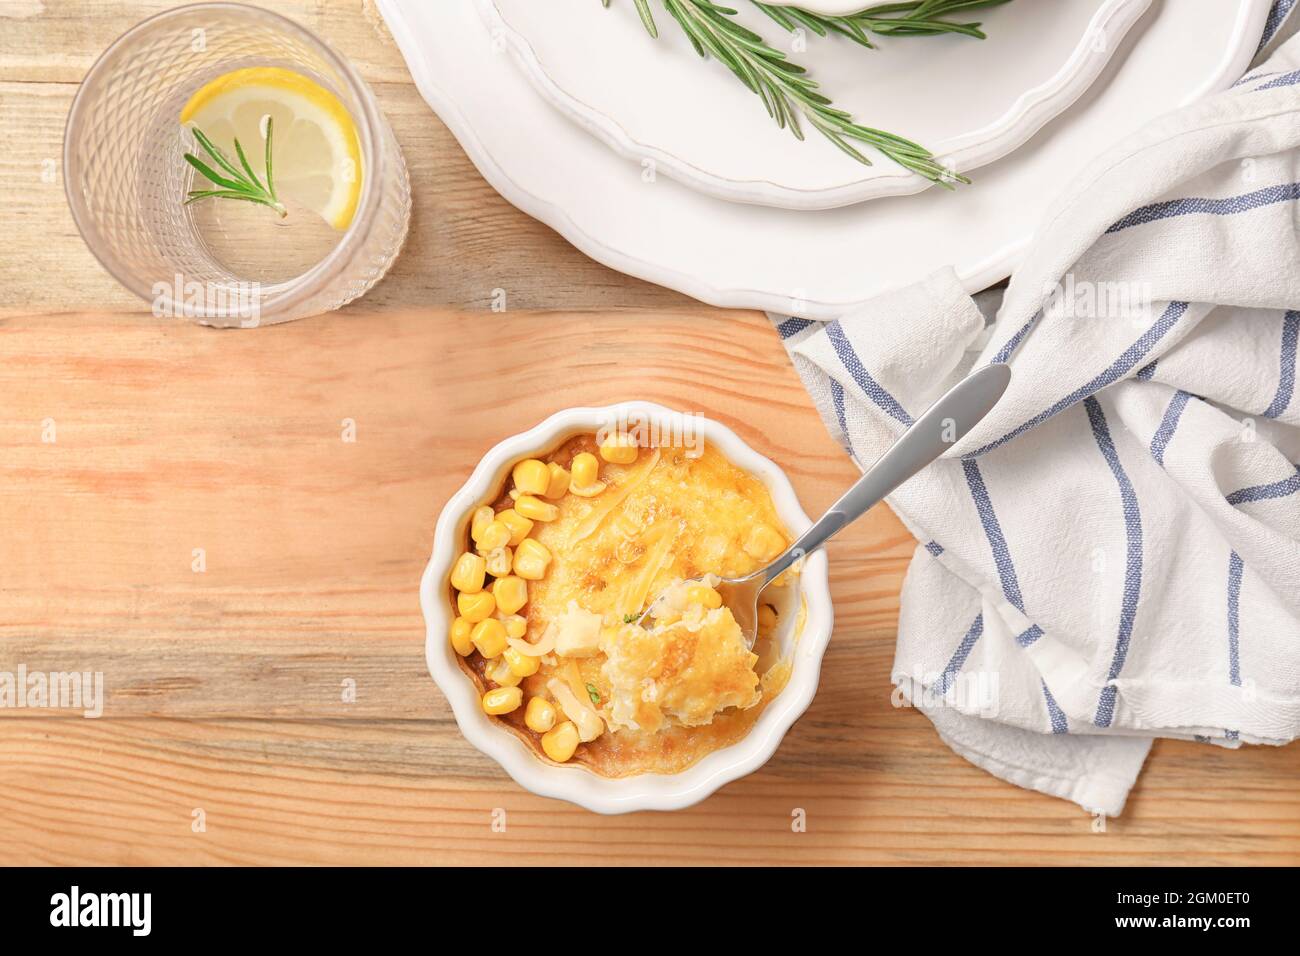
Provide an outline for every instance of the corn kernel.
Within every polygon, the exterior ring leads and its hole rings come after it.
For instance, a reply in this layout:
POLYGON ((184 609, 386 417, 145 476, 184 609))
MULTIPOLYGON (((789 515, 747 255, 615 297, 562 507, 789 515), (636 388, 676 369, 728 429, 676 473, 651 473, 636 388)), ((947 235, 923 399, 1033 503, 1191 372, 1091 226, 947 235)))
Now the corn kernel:
POLYGON ((499 520, 494 520, 482 529, 481 535, 476 543, 481 550, 489 551, 508 546, 512 535, 510 530, 505 523, 499 520))
POLYGON ((526 580, 540 580, 544 577, 552 555, 546 547, 534 539, 525 539, 515 551, 514 564, 514 571, 515 575, 526 580))
POLYGON ((743 546, 744 551, 753 558, 762 561, 771 560, 784 551, 786 544, 784 537, 769 525, 759 524, 752 528, 743 546))
POLYGON ((468 656, 475 649, 470 638, 472 627, 471 623, 463 617, 457 616, 450 627, 450 642, 456 653, 463 657, 468 656))
POLYGON ((555 706, 542 697, 533 696, 528 702, 525 713, 525 723, 528 728, 540 734, 545 734, 554 727, 557 716, 555 706))
POLYGON ((471 524, 471 538, 478 543, 482 530, 494 519, 494 513, 492 508, 488 506, 481 506, 474 511, 471 524))
POLYGON ((571 482, 571 477, 569 472, 553 461, 548 467, 549 471, 549 481, 547 489, 542 493, 545 497, 553 499, 563 497, 568 490, 571 482))
POLYGON ((778 625, 778 616, 774 608, 770 605, 764 604, 759 607, 758 612, 758 627, 761 632, 770 632, 778 625))
POLYGON ((457 595, 457 607, 460 614, 473 625, 491 616, 495 608, 495 599, 489 591, 484 590, 473 594, 461 593, 457 595))
POLYGON ((516 551, 516 555, 521 554, 534 557, 548 564, 552 559, 552 555, 548 548, 538 540, 532 538, 524 540, 516 551))
POLYGON ((507 664, 514 675, 520 678, 531 676, 540 669, 540 660, 536 657, 523 654, 513 648, 508 647, 503 653, 503 659, 507 664))
POLYGON ((593 485, 599 478, 599 462, 595 455, 584 452, 575 456, 571 463, 571 486, 586 487, 593 485))
POLYGON ((495 518, 502 522, 512 532, 508 543, 510 547, 516 547, 527 537, 533 526, 533 522, 527 518, 519 514, 514 508, 502 510, 495 518))
POLYGON ((527 584, 522 578, 510 575, 496 579, 492 586, 492 591, 498 610, 505 614, 514 614, 527 603, 528 597, 527 584))
POLYGON ((487 678, 499 686, 504 687, 514 687, 520 684, 522 678, 514 672, 504 658, 500 657, 495 660, 486 672, 487 678))
POLYGON ((575 483, 571 483, 569 490, 571 494, 585 498, 590 498, 595 497, 603 493, 608 487, 606 482, 602 481, 596 481, 595 483, 587 486, 580 486, 575 483))
POLYGON ((489 691, 483 695, 482 704, 484 711, 490 715, 502 715, 510 713, 517 709, 522 703, 522 691, 517 687, 500 687, 489 691))
POLYGON ((451 585, 462 593, 473 594, 482 590, 486 571, 486 563, 485 559, 475 554, 467 552, 459 557, 453 568, 450 578, 451 585))
POLYGON ((559 516, 558 508, 554 505, 543 501, 530 495, 522 495, 515 503, 515 510, 523 517, 537 521, 548 522, 554 521, 559 516))
POLYGON ((721 595, 714 589, 705 584, 690 584, 687 589, 687 601, 692 604, 701 604, 710 609, 715 609, 721 607, 722 601, 721 595))
POLYGON ((518 614, 510 614, 500 618, 505 626, 508 638, 523 639, 527 632, 527 622, 525 618, 518 614))
POLYGON ((491 659, 500 656, 507 646, 507 634, 504 623, 493 618, 488 618, 475 623, 471 633, 471 640, 474 646, 484 658, 491 659))
POLYGON ((528 556, 516 555, 513 571, 517 577, 532 581, 541 581, 545 576, 548 565, 528 556))
POLYGON ((547 464, 537 459, 527 459, 516 464, 511 472, 515 488, 523 494, 536 495, 544 494, 549 486, 550 478, 550 472, 547 464))
POLYGON ((639 449, 629 436, 623 435, 609 437, 599 448, 600 457, 608 462, 616 464, 632 464, 637 460, 639 449))
POLYGON ((559 763, 567 762, 573 755, 579 742, 578 730, 572 721, 565 721, 543 734, 541 741, 543 751, 552 760, 559 763))
POLYGON ((499 547, 483 555, 485 559, 487 572, 495 577, 501 577, 509 574, 513 564, 513 551, 508 547, 499 547))

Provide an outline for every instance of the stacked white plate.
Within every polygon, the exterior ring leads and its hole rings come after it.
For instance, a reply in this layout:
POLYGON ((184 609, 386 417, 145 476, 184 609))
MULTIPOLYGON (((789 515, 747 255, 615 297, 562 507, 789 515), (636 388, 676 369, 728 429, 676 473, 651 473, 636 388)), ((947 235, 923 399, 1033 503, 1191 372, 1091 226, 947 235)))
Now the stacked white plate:
MULTIPOLYGON (((858 121, 923 142, 947 166, 974 180, 953 190, 934 186, 865 147, 872 166, 857 163, 807 125, 803 142, 775 126, 758 100, 719 63, 700 61, 673 20, 654 2, 660 37, 648 37, 631 1, 539 0, 378 0, 420 90, 488 180, 512 203, 553 227, 584 252, 607 265, 716 304, 831 319, 870 297, 951 265, 972 292, 1009 275, 1047 205, 1094 156, 1163 113, 1233 83, 1248 66, 1264 30, 1270 0, 1020 0, 958 17, 982 21, 985 41, 959 35, 880 39, 875 51, 842 38, 788 33, 745 0, 736 4, 741 20, 811 70, 823 89, 858 121)), ((797 5, 833 14, 860 7, 862 0, 803 0, 797 5)))

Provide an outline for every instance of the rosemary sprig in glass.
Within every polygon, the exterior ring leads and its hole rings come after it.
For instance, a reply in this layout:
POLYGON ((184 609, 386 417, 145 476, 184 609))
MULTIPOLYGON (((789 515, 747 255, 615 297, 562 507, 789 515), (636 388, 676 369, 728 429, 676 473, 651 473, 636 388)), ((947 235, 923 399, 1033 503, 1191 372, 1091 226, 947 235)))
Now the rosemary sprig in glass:
POLYGON ((282 218, 288 216, 287 208, 278 200, 272 179, 273 120, 269 115, 266 119, 264 185, 253 170, 238 139, 233 140, 240 167, 236 167, 224 153, 197 126, 192 128, 195 139, 222 172, 218 172, 196 155, 186 152, 183 158, 203 176, 220 189, 193 189, 188 194, 185 205, 207 198, 231 199, 256 203, 272 209, 282 218))
POLYGON ((978 39, 987 38, 977 22, 956 22, 944 19, 949 14, 1004 4, 1010 0, 913 0, 875 5, 855 13, 841 16, 824 16, 795 7, 775 6, 755 0, 751 0, 753 5, 790 32, 803 26, 822 37, 834 33, 845 37, 869 49, 876 48, 867 35, 890 36, 926 36, 947 33, 961 34, 978 39))
MULTIPOLYGON (((683 30, 700 56, 718 59, 750 90, 759 96, 772 119, 800 140, 804 140, 800 115, 848 156, 865 165, 873 165, 854 144, 858 143, 873 147, 905 168, 949 189, 956 183, 969 183, 969 179, 940 164, 928 149, 899 135, 857 124, 849 113, 835 106, 802 67, 768 44, 760 35, 733 20, 737 10, 706 0, 660 0, 663 6, 683 30)), ((659 36, 648 0, 633 0, 639 15, 651 37, 659 36)), ((938 0, 918 0, 918 6, 933 6, 938 0)), ((601 0, 607 8, 610 0, 601 0)))

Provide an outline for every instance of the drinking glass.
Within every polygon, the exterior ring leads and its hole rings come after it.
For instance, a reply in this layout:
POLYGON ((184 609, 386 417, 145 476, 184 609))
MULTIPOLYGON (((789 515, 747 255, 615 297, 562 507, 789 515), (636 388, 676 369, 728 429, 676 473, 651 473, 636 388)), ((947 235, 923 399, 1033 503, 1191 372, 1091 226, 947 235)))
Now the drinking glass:
MULTIPOLYGON (((406 235, 410 211, 409 179, 399 146, 372 93, 355 69, 306 29, 271 11, 233 3, 197 3, 158 14, 123 34, 94 64, 78 91, 68 117, 64 147, 65 186, 74 219, 93 255, 126 287, 151 303, 155 314, 187 317, 206 325, 246 327, 281 322, 341 307, 364 293, 382 277, 398 255, 406 235), (301 271, 269 281, 218 256, 200 224, 201 205, 246 206, 229 200, 208 200, 185 206, 188 190, 208 186, 182 158, 193 150, 191 134, 179 124, 180 110, 197 89, 223 74, 246 67, 282 67, 307 76, 337 96, 355 123, 362 161, 360 199, 352 222, 320 257, 306 262, 301 271)), ((302 225, 273 232, 258 228, 247 237, 251 261, 263 255, 293 253, 302 225)))

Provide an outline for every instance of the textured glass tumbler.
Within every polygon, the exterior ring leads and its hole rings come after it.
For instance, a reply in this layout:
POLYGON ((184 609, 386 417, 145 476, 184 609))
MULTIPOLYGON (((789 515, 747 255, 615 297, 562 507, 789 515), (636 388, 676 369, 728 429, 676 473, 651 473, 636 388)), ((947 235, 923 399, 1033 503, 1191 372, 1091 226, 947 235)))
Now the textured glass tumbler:
POLYGON ((401 250, 410 218, 410 186, 400 149, 369 88, 352 67, 308 31, 276 13, 233 3, 201 3, 174 9, 144 21, 118 39, 89 70, 69 113, 64 146, 65 187, 74 218, 93 255, 126 287, 152 304, 155 314, 187 317, 206 325, 246 327, 280 322, 335 309, 362 295, 383 276, 401 250), (181 158, 187 146, 177 117, 192 92, 230 70, 258 66, 279 66, 306 75, 335 94, 354 119, 362 158, 362 189, 355 217, 332 250, 311 268, 290 280, 250 288, 246 278, 235 275, 209 252, 184 200, 192 186, 192 170, 181 158))

